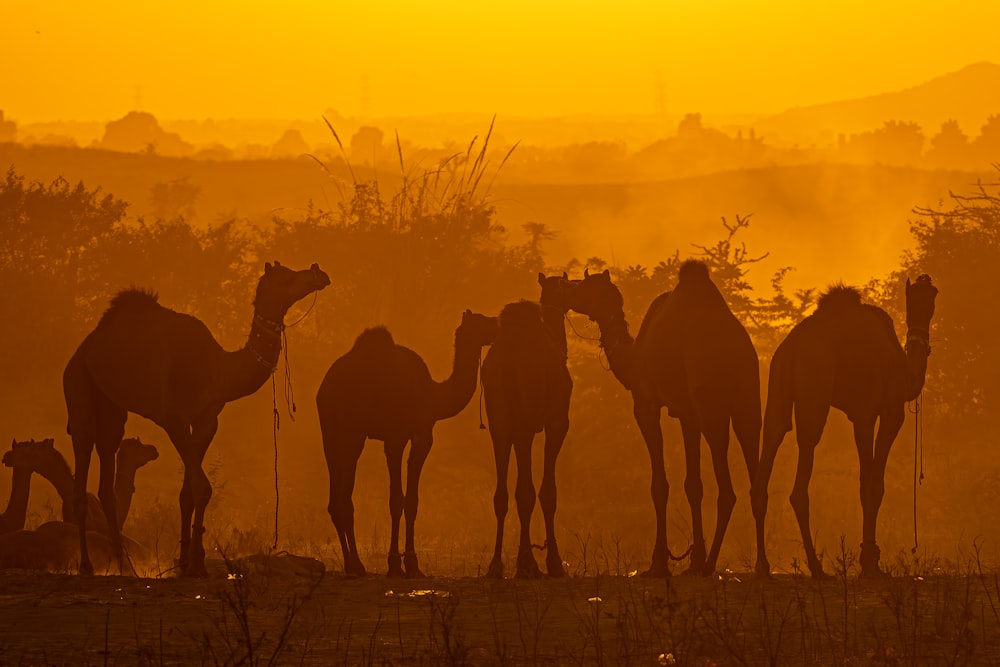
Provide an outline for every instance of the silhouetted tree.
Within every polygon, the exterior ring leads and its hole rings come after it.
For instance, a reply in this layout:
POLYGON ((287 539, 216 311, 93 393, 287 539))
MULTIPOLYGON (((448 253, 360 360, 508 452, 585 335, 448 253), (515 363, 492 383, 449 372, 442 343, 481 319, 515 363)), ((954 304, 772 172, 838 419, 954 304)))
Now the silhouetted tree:
POLYGON ((305 154, 310 151, 310 147, 303 137, 300 131, 296 129, 288 129, 284 133, 275 143, 272 147, 272 154, 277 157, 296 156, 305 154))
POLYGON ((971 194, 950 194, 950 201, 937 207, 915 208, 916 217, 911 223, 911 232, 917 245, 905 256, 901 269, 885 279, 873 281, 869 288, 869 295, 892 314, 898 329, 905 321, 901 284, 921 273, 929 274, 941 291, 931 334, 932 359, 924 392, 927 407, 936 413, 944 428, 965 433, 985 431, 983 423, 1000 397, 1000 378, 995 369, 1000 367, 1000 355, 995 344, 996 333, 1000 325, 1000 313, 989 300, 988 289, 1000 279, 1000 182, 979 184, 971 194))
POLYGON ((201 188, 191 183, 189 177, 186 176, 154 184, 151 189, 150 198, 151 210, 154 216, 164 219, 174 219, 179 217, 189 221, 193 220, 196 215, 196 204, 201 192, 201 188))
POLYGON ((991 164, 1000 161, 1000 114, 992 114, 987 119, 973 143, 976 158, 979 160, 981 165, 991 164))
POLYGON ((350 139, 350 154, 352 161, 361 164, 375 165, 379 161, 383 148, 384 134, 380 128, 369 126, 362 126, 350 139))
POLYGON ((164 131, 154 116, 148 112, 132 111, 122 118, 108 123, 103 137, 96 145, 100 148, 125 152, 154 152, 162 155, 175 156, 191 155, 194 146, 183 141, 178 134, 164 131))
POLYGON ((961 168, 970 162, 969 158, 970 146, 969 139, 961 129, 957 121, 950 120, 943 123, 938 133, 930 139, 930 147, 927 154, 927 159, 933 166, 947 168, 961 168))
POLYGON ((841 148, 850 159, 864 162, 871 161, 895 165, 914 165, 918 163, 922 155, 924 140, 922 128, 915 122, 886 121, 881 127, 873 131, 853 135, 841 148))

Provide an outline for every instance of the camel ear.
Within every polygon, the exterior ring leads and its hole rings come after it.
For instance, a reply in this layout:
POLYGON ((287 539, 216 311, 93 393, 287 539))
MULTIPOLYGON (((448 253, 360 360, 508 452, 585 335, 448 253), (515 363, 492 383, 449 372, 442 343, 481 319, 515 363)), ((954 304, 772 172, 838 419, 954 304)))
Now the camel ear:
POLYGON ((12 438, 12 448, 15 447, 17 443, 16 438, 12 438))
POLYGON ((545 276, 542 272, 538 272, 538 281, 539 285, 543 285, 544 283, 545 276))
POLYGON ((584 276, 585 279, 589 277, 589 269, 585 267, 584 276))
POLYGON ((272 267, 272 266, 270 262, 266 262, 265 265, 264 269, 265 275, 271 271, 272 267))
POLYGON ((564 271, 562 277, 564 280, 568 280, 568 273, 564 271))
POLYGON ((605 277, 610 281, 610 274, 609 269, 605 269, 602 274, 605 277))

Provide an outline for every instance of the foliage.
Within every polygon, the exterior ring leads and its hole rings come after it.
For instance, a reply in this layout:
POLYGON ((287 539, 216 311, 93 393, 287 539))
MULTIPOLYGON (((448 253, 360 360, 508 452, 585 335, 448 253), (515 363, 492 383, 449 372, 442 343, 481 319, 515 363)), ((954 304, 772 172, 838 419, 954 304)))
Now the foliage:
POLYGON ((925 392, 930 406, 948 420, 949 428, 964 427, 972 433, 980 428, 1000 396, 1000 378, 994 370, 1000 366, 1000 357, 993 342, 1000 323, 1000 314, 990 301, 985 287, 1000 282, 1000 182, 985 183, 980 181, 970 194, 951 193, 950 201, 937 207, 918 207, 910 228, 917 245, 904 259, 901 269, 886 281, 873 285, 898 324, 905 321, 901 285, 907 277, 912 278, 921 273, 930 274, 940 291, 931 331, 932 355, 925 392))

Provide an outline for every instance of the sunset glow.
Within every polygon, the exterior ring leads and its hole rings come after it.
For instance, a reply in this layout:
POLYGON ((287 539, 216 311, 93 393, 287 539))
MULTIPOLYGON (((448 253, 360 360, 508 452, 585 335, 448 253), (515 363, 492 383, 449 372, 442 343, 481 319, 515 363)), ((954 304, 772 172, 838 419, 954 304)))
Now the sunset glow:
POLYGON ((139 107, 161 118, 314 118, 330 107, 346 115, 376 116, 465 111, 518 115, 778 112, 790 107, 863 96, 910 86, 977 61, 1000 61, 1000 42, 995 37, 1000 5, 967 0, 945 4, 930 1, 876 3, 850 0, 821 8, 796 2, 755 3, 738 0, 697 3, 630 1, 615 3, 515 0, 503 3, 373 1, 352 3, 292 2, 201 3, 192 0, 131 4, 109 0, 81 3, 60 0, 49 3, 8 2, 0 28, 0 60, 5 63, 0 108, 20 122, 111 119, 139 107))

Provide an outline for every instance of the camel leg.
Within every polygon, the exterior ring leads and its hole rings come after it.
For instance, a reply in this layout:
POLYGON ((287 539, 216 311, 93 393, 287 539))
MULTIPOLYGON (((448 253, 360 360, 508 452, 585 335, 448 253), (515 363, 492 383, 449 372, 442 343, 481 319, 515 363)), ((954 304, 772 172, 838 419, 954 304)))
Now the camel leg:
POLYGON ((663 448, 663 439, 660 424, 660 407, 651 402, 634 399, 634 415, 648 450, 651 467, 651 495, 656 516, 656 535, 650 568, 641 574, 646 577, 665 577, 670 575, 668 564, 669 555, 666 534, 666 513, 669 485, 666 478, 663 448))
POLYGON ((701 574, 709 575, 715 572, 720 551, 736 501, 736 497, 733 487, 728 460, 729 430, 729 419, 723 416, 704 420, 705 437, 712 457, 714 472, 718 488, 716 527, 711 548, 701 574))
POLYGON ((556 468, 556 461, 569 428, 568 415, 547 422, 545 429, 544 459, 543 478, 538 497, 543 514, 546 530, 546 564, 548 577, 561 577, 565 576, 562 560, 557 545, 555 531, 555 515, 557 503, 556 468))
POLYGON ((74 454, 74 480, 73 503, 79 533, 80 555, 79 573, 87 575, 93 574, 93 565, 90 558, 87 544, 86 521, 88 503, 87 496, 87 483, 92 454, 97 440, 98 390, 92 381, 83 363, 75 354, 70 360, 64 372, 63 385, 68 414, 68 431, 72 439, 74 454))
MULTIPOLYGON (((115 494, 114 489, 116 462, 116 455, 122 439, 127 418, 127 411, 116 406, 106 399, 100 401, 96 447, 100 463, 100 474, 98 495, 107 524, 113 552, 121 574, 123 565, 123 553, 121 537, 118 526, 115 494)), ((81 516, 86 516, 86 509, 81 516)), ((81 515, 77 513, 78 520, 81 515)))
POLYGON ((336 431, 324 426, 323 431, 324 448, 329 472, 329 496, 328 511, 337 533, 343 551, 345 575, 363 577, 367 572, 358 554, 354 529, 354 509, 352 497, 355 484, 357 464, 364 447, 365 439, 364 434, 347 437, 331 435, 336 431))
POLYGON ((765 422, 762 438, 761 456, 751 482, 751 504, 756 530, 757 556, 755 568, 755 576, 759 578, 766 578, 770 577, 771 568, 766 553, 765 521, 769 499, 768 486, 777 452, 787 432, 782 428, 773 428, 765 422))
POLYGON ((88 475, 94 444, 96 438, 93 431, 86 431, 78 425, 74 425, 72 435, 75 462, 74 485, 74 508, 79 533, 80 553, 80 574, 91 575, 95 572, 90 558, 87 542, 86 520, 88 503, 86 490, 88 475))
POLYGON ((906 416, 902 404, 885 410, 880 417, 877 435, 875 439, 871 471, 867 479, 867 494, 862 503, 863 515, 863 538, 860 562, 862 569, 862 576, 886 576, 879 566, 880 551, 876 539, 877 518, 884 495, 885 485, 885 470, 890 451, 906 416))
POLYGON ((530 528, 531 518, 535 504, 535 492, 532 475, 531 456, 533 433, 516 437, 514 444, 514 450, 517 468, 517 477, 515 489, 515 500, 517 507, 520 528, 520 532, 517 561, 516 578, 537 578, 541 576, 541 572, 533 555, 530 538, 530 528))
POLYGON ((829 404, 815 404, 808 408, 803 408, 803 402, 795 405, 795 412, 798 446, 798 462, 795 480, 790 500, 799 525, 808 565, 813 577, 819 578, 825 576, 813 543, 810 527, 808 487, 813 467, 815 449, 819 442, 829 411, 829 404))
POLYGON ((430 431, 425 434, 413 438, 407 464, 407 479, 405 499, 405 515, 406 531, 404 559, 405 576, 409 578, 424 578, 425 576, 418 566, 418 560, 415 548, 415 523, 417 515, 419 498, 419 481, 423 466, 432 446, 432 435, 430 431))
POLYGON ((388 577, 403 577, 402 559, 399 549, 399 528, 404 509, 404 495, 402 487, 402 457, 406 442, 385 442, 384 448, 389 476, 389 504, 391 523, 391 533, 388 560, 388 577))
POLYGON ((206 577, 204 539, 204 513, 212 494, 211 484, 202 467, 203 459, 218 427, 217 412, 213 412, 195 422, 190 429, 186 425, 176 424, 166 430, 181 457, 184 467, 184 477, 180 497, 181 521, 181 547, 180 566, 182 576, 206 577))
POLYGON ((494 421, 490 419, 490 427, 496 465, 497 483, 493 501, 497 525, 494 554, 487 572, 487 577, 498 579, 503 578, 502 545, 503 541, 504 525, 509 503, 508 480, 510 457, 513 443, 510 438, 498 430, 494 430, 493 425, 494 421))
POLYGON ((680 418, 685 454, 686 474, 684 487, 690 508, 692 521, 692 545, 689 568, 683 574, 703 574, 706 560, 706 554, 702 510, 703 488, 700 466, 700 455, 701 433, 698 420, 691 415, 680 418))
MULTIPOLYGON (((762 422, 759 393, 759 386, 754 386, 746 391, 743 400, 738 400, 732 415, 732 427, 743 454, 751 486, 751 502, 753 498, 753 488, 759 467, 762 422)), ((765 534, 763 516, 766 512, 766 482, 765 484, 763 513, 759 512, 755 507, 753 511, 756 526, 757 554, 755 572, 756 576, 765 577, 770 576, 770 567, 766 557, 765 534), (761 514, 760 520, 757 514, 761 514)), ((775 457, 771 455, 771 465, 775 457)))

